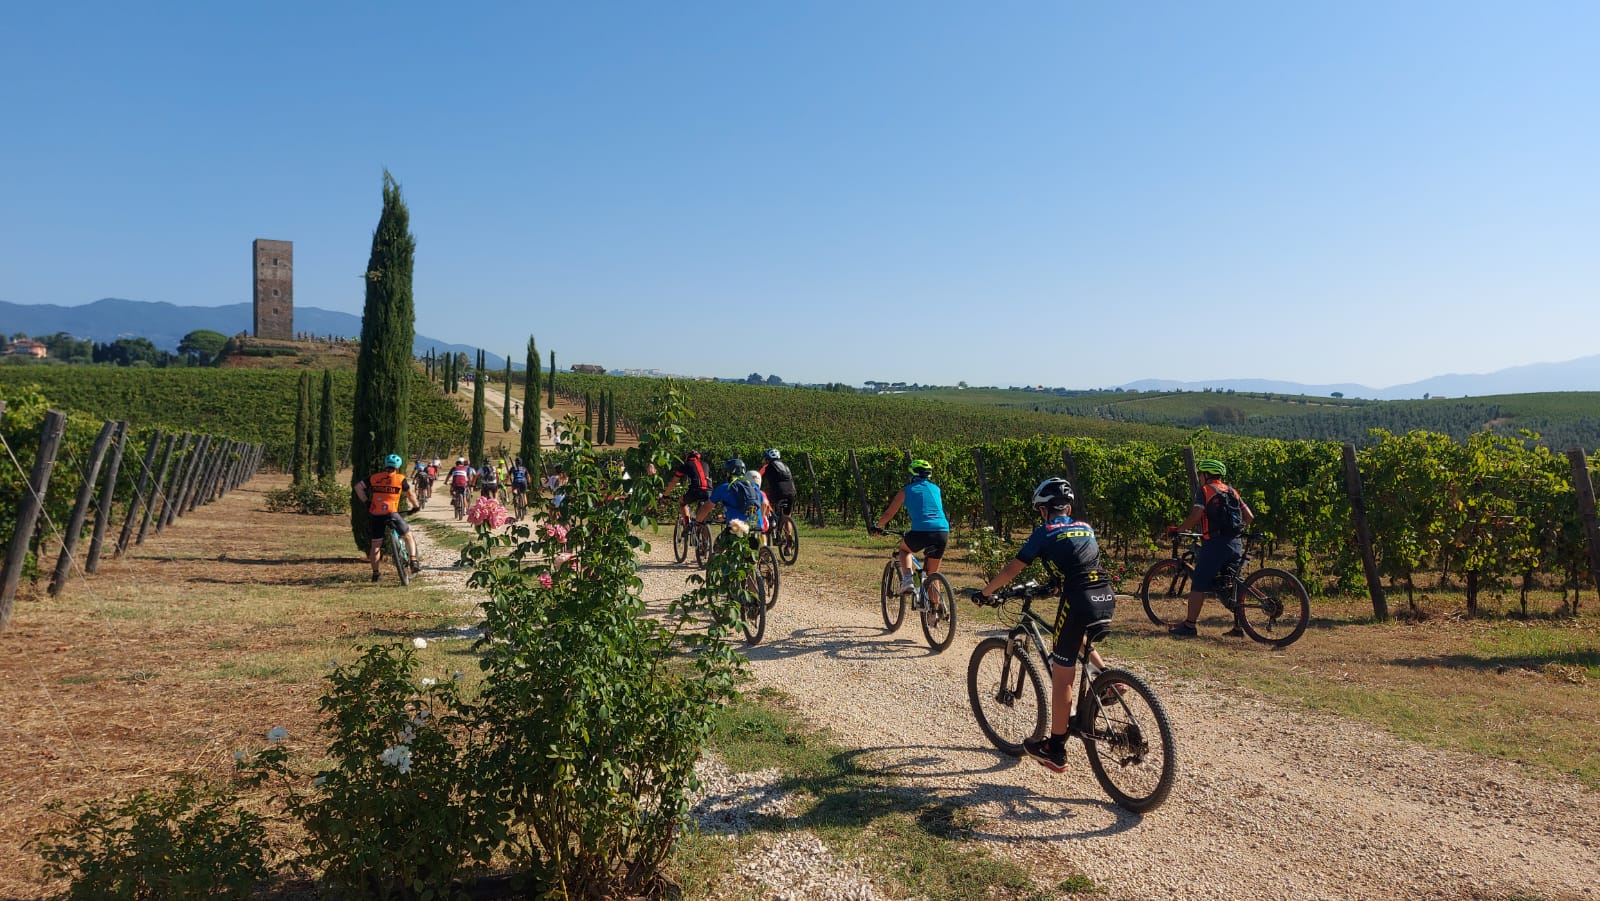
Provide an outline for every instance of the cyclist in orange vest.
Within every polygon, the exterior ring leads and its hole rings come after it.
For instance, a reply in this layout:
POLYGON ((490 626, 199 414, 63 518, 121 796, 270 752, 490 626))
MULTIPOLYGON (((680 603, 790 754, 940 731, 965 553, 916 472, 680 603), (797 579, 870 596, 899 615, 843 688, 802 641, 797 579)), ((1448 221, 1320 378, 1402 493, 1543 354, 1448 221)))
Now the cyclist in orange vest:
POLYGON ((399 532, 406 543, 413 573, 420 570, 415 539, 401 514, 402 498, 409 500, 412 510, 419 506, 413 488, 400 470, 405 461, 399 454, 389 454, 385 461, 385 468, 371 475, 354 487, 357 498, 368 505, 369 521, 369 561, 372 567, 371 581, 378 582, 380 577, 380 549, 388 529, 391 525, 399 532))

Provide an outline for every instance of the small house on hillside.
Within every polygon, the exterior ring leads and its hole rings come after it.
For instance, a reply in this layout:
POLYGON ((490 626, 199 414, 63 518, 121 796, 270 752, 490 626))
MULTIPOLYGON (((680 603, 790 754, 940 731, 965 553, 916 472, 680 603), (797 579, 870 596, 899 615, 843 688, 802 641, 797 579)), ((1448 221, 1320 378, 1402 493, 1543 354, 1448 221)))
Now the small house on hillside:
POLYGON ((11 342, 7 346, 7 354, 13 356, 27 356, 42 359, 47 357, 47 348, 45 344, 27 338, 11 342))
POLYGON ((570 369, 573 372, 578 373, 602 375, 607 373, 605 367, 595 364, 582 363, 572 365, 570 369))

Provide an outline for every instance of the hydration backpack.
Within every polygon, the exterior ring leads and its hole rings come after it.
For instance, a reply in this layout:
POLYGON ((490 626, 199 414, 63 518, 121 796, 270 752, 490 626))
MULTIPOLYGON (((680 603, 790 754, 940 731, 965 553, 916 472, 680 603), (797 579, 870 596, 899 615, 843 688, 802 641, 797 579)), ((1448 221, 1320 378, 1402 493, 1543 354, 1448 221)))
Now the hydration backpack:
POLYGON ((755 484, 745 477, 741 476, 730 481, 729 486, 734 496, 738 501, 738 510, 743 514, 753 519, 758 516, 761 504, 760 490, 755 484))
POLYGON ((1210 538, 1230 540, 1241 535, 1243 531, 1242 504, 1236 491, 1232 487, 1224 486, 1213 490, 1205 505, 1205 514, 1210 538))

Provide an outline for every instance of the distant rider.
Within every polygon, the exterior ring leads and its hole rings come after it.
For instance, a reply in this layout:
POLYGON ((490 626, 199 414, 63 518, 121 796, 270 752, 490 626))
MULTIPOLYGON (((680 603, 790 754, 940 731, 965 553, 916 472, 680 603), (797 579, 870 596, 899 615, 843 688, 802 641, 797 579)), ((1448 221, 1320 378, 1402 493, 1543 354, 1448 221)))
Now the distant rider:
POLYGON ((759 470, 762 488, 766 493, 774 509, 786 515, 791 513, 796 493, 796 487, 791 473, 786 464, 782 462, 780 451, 774 448, 765 451, 763 457, 765 462, 759 470))
MULTIPOLYGON (((910 528, 900 541, 897 557, 901 579, 899 589, 902 594, 912 591, 914 586, 913 571, 910 560, 912 553, 923 552, 927 574, 937 573, 948 544, 949 524, 943 509, 941 489, 931 480, 932 466, 926 459, 915 459, 910 464, 911 481, 898 491, 874 527, 868 529, 873 534, 879 534, 903 506, 910 520, 910 528)), ((941 601, 930 592, 929 601, 936 606, 941 601)))
POLYGON ((680 504, 682 518, 695 518, 701 506, 709 502, 711 487, 711 480, 708 469, 699 450, 690 450, 672 470, 669 478, 662 491, 662 499, 669 497, 672 490, 680 481, 684 482, 685 488, 680 504))
MULTIPOLYGON (((1168 535, 1200 528, 1202 532, 1201 546, 1196 556, 1185 621, 1170 627, 1169 633, 1175 637, 1192 637, 1197 635, 1197 624, 1206 593, 1219 590, 1218 577, 1225 569, 1237 573, 1243 554, 1242 542, 1243 530, 1254 520, 1253 512, 1234 488, 1225 482, 1226 466, 1216 459, 1204 459, 1195 464, 1201 483, 1195 494, 1191 512, 1182 523, 1168 530, 1168 535)), ((1244 634, 1236 619, 1234 626, 1222 635, 1238 638, 1244 634)))

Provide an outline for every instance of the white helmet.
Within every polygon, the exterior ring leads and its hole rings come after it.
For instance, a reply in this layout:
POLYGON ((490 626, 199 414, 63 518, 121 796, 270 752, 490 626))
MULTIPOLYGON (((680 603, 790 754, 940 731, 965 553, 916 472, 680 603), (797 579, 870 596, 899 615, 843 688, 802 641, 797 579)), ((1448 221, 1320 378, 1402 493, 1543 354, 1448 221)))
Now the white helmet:
POLYGON ((437 466, 441 465, 441 460, 435 457, 432 461, 432 466, 437 466))

